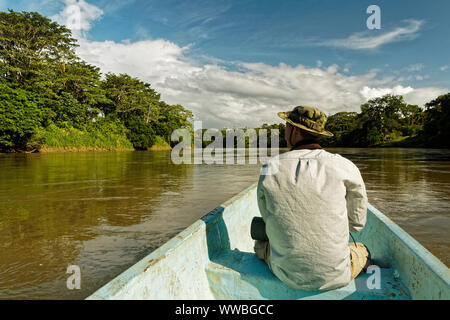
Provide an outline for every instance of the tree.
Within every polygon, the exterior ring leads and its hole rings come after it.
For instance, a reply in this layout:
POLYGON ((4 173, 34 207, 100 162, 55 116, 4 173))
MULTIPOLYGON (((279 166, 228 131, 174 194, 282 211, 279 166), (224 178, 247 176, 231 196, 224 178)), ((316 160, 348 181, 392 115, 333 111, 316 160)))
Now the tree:
POLYGON ((7 82, 14 83, 19 87, 38 94, 41 100, 39 105, 43 110, 45 124, 53 122, 59 125, 63 122, 77 126, 88 125, 99 113, 98 104, 108 102, 104 92, 101 88, 101 84, 99 68, 90 65, 79 59, 75 54, 76 40, 72 38, 70 30, 46 18, 35 12, 16 12, 11 10, 7 13, 0 11, 0 62, 3 78, 7 82), (84 123, 79 122, 84 118, 84 123))
POLYGON ((5 86, 1 88, 5 102, 1 107, 1 139, 0 148, 28 148, 35 127, 49 128, 50 126, 68 129, 74 128, 86 132, 119 130, 118 134, 123 136, 125 132, 137 149, 145 149, 154 143, 155 129, 169 141, 171 132, 177 128, 191 126, 188 120, 192 117, 192 113, 179 105, 168 105, 160 100, 160 96, 149 84, 125 74, 118 75, 108 74, 103 82, 99 68, 82 61, 75 53, 76 40, 72 38, 70 30, 34 12, 17 12, 11 10, 7 12, 0 12, 0 80, 5 86))
POLYGON ((61 68, 77 59, 73 49, 76 47, 76 40, 72 38, 70 30, 35 12, 16 12, 10 9, 9 12, 0 12, 0 61, 2 73, 2 78, 18 84, 23 88, 29 85, 35 84, 40 82, 45 83, 54 78, 57 64, 61 68))
POLYGON ((387 141, 389 136, 394 136, 398 133, 400 133, 402 112, 407 109, 407 105, 404 101, 402 96, 398 96, 387 94, 387 95, 369 100, 369 101, 361 106, 361 113, 356 117, 357 127, 355 130, 356 144, 360 146, 371 146, 387 141))
POLYGON ((95 117, 100 110, 98 108, 100 104, 110 103, 106 96, 106 92, 102 87, 100 68, 90 65, 83 61, 77 61, 67 65, 63 71, 59 71, 55 83, 54 92, 67 92, 92 112, 95 107, 95 117))
POLYGON ((53 122, 55 124, 59 127, 64 128, 74 127, 78 129, 82 129, 89 125, 90 118, 87 113, 85 107, 77 100, 72 97, 72 95, 66 92, 62 92, 59 98, 55 100, 46 100, 46 107, 44 108, 45 112, 44 120, 45 124, 53 122))
POLYGON ((108 73, 102 87, 106 92, 106 96, 114 103, 104 104, 100 107, 105 114, 116 113, 120 119, 124 121, 134 116, 140 117, 146 123, 157 121, 159 120, 158 104, 160 96, 156 91, 151 88, 150 84, 141 81, 126 74, 117 75, 110 73, 108 73))
POLYGON ((424 120, 424 115, 423 111, 419 106, 415 105, 408 105, 410 104, 404 106, 401 110, 402 116, 400 120, 402 126, 401 129, 402 133, 407 136, 413 136, 419 133, 419 131, 423 128, 424 120))
POLYGON ((158 110, 159 118, 157 122, 153 122, 152 124, 155 130, 156 134, 162 137, 169 143, 171 142, 171 137, 173 130, 184 128, 192 131, 192 123, 189 121, 193 119, 193 113, 180 105, 169 105, 162 101, 158 103, 158 110))
POLYGON ((450 93, 440 96, 439 97, 426 104, 424 132, 429 143, 433 146, 437 146, 450 147, 450 93))
POLYGON ((142 121, 139 117, 134 115, 129 118, 126 122, 126 126, 128 130, 127 136, 129 141, 132 143, 134 148, 138 150, 145 150, 153 145, 155 140, 155 133, 151 125, 142 121))
POLYGON ((37 97, 33 94, 22 89, 11 86, 5 83, 0 83, 0 149, 8 151, 9 150, 22 151, 32 148, 27 144, 40 124, 41 114, 37 104, 37 97))
POLYGON ((180 105, 169 105, 164 102, 159 100, 160 96, 156 91, 151 88, 150 84, 141 81, 126 74, 116 75, 109 72, 103 84, 103 88, 110 103, 100 104, 100 108, 105 115, 115 115, 122 120, 125 125, 130 131, 129 136, 136 148, 143 149, 150 147, 154 140, 153 137, 145 138, 145 134, 162 136, 168 143, 173 130, 180 128, 191 128, 192 126, 189 121, 193 116, 192 112, 187 110, 180 105))
POLYGON ((333 133, 334 136, 329 138, 321 138, 320 143, 331 146, 343 146, 351 144, 352 137, 351 136, 351 132, 356 129, 357 112, 339 112, 327 118, 325 129, 333 133))

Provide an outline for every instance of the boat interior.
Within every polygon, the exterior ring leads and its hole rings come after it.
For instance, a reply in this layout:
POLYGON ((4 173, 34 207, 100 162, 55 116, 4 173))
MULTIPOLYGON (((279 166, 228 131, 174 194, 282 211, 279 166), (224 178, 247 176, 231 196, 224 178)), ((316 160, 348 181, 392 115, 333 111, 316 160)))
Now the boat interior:
POLYGON ((224 252, 212 260, 206 268, 206 272, 212 293, 216 299, 281 299, 285 300, 298 299, 366 300, 393 299, 399 300, 411 299, 399 278, 394 276, 396 272, 391 268, 380 268, 380 284, 378 290, 370 273, 363 272, 346 286, 338 289, 325 291, 306 291, 293 289, 286 285, 273 275, 266 263, 258 259, 253 252, 243 252, 236 249, 224 252))
POLYGON ((91 295, 88 299, 271 299, 346 299, 369 300, 386 299, 450 299, 450 270, 437 258, 391 220, 372 206, 368 206, 366 225, 361 232, 352 234, 355 240, 364 244, 369 248, 372 259, 380 272, 380 286, 374 286, 372 271, 362 273, 343 288, 325 291, 310 291, 296 290, 289 287, 273 275, 266 263, 258 259, 253 251, 254 241, 250 235, 250 227, 252 219, 259 214, 256 198, 256 184, 255 184, 207 214, 91 295))

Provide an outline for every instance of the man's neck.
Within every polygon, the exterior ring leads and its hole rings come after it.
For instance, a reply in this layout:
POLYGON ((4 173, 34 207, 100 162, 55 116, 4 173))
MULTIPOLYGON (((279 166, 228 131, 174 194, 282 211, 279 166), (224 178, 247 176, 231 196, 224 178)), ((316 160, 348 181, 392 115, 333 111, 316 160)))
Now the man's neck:
POLYGON ((292 150, 307 149, 322 149, 322 147, 313 140, 307 139, 302 139, 296 143, 291 147, 291 152, 292 150))

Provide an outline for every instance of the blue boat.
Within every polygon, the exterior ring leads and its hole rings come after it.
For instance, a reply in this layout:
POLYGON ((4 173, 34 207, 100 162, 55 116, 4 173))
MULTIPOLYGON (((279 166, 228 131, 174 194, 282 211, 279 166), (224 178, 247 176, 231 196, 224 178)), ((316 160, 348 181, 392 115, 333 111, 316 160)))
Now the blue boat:
POLYGON ((207 214, 153 252, 92 294, 87 299, 275 299, 401 299, 450 299, 450 277, 449 268, 397 225, 374 207, 369 205, 366 225, 361 233, 353 234, 356 241, 360 241, 369 246, 374 262, 379 268, 368 273, 362 273, 345 287, 327 291, 310 291, 294 290, 283 283, 272 274, 266 264, 257 258, 253 251, 254 242, 251 238, 249 230, 252 218, 259 215, 256 197, 256 184, 247 189, 207 214), (378 286, 374 279, 378 271, 378 286))

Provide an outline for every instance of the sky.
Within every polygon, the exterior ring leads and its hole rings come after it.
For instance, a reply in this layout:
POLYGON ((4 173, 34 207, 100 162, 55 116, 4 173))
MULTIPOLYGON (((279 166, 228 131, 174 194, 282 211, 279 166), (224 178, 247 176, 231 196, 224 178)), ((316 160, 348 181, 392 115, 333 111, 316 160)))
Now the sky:
POLYGON ((450 21, 447 17, 450 7, 450 1, 444 0, 425 1, 415 0, 377 1, 353 0, 340 1, 326 0, 287 0, 279 1, 257 0, 188 0, 0 0, 0 10, 36 11, 70 28, 80 44, 76 52, 84 60, 99 67, 102 72, 127 73, 149 83, 160 93, 163 100, 171 104, 180 104, 194 112, 195 119, 203 121, 203 127, 252 127, 267 123, 279 123, 276 112, 289 110, 298 105, 314 105, 325 111, 328 115, 341 111, 360 111, 360 105, 369 99, 389 93, 402 95, 408 103, 421 105, 450 90, 450 21), (368 29, 366 21, 371 15, 366 9, 372 4, 380 8, 380 29, 368 29))

